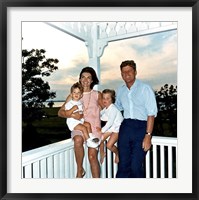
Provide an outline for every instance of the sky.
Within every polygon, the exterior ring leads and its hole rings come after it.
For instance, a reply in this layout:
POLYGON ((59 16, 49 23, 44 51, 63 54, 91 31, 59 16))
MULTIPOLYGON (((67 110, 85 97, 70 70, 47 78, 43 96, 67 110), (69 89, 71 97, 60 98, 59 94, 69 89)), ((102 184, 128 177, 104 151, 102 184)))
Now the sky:
MULTIPOLYGON (((100 86, 97 88, 101 91, 106 88, 117 90, 120 85, 124 83, 121 77, 120 66, 121 62, 125 60, 134 60, 137 65, 137 78, 151 85, 152 88, 156 91, 166 84, 177 86, 177 31, 174 30, 145 36, 118 41, 112 42, 111 41, 105 49, 100 61, 100 86)), ((49 77, 43 79, 50 84, 51 91, 56 92, 56 98, 53 100, 65 100, 69 93, 70 88, 72 84, 78 81, 81 69, 88 65, 88 61, 89 61, 87 49, 85 43, 42 22, 22 22, 22 49, 32 50, 33 49, 46 49, 46 58, 57 58, 59 61, 58 65, 58 70, 54 71, 49 77)))

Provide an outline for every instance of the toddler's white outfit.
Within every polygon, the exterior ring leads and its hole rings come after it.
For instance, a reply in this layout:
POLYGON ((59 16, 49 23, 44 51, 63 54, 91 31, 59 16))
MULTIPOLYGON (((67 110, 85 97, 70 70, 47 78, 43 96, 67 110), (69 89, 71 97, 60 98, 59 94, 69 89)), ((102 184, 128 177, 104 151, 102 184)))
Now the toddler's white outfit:
POLYGON ((110 133, 114 132, 118 133, 119 131, 120 126, 124 118, 123 117, 121 113, 114 104, 112 104, 107 108, 105 107, 100 113, 101 117, 100 118, 101 120, 106 122, 105 126, 102 127, 101 132, 103 133, 108 132, 112 132, 110 133))
MULTIPOLYGON (((71 100, 65 104, 65 110, 69 110, 75 105, 79 106, 77 107, 79 108, 75 111, 73 112, 82 112, 83 114, 83 106, 81 100, 77 101, 71 100)), ((73 118, 68 118, 67 117, 66 122, 71 132, 72 131, 73 131, 75 126, 76 127, 78 124, 82 124, 84 123, 84 119, 82 118, 79 120, 77 120, 73 118)), ((99 141, 95 142, 96 137, 94 137, 93 138, 92 133, 89 133, 90 138, 87 139, 86 143, 88 147, 95 148, 100 145, 100 141, 99 139, 97 140, 99 141)))
MULTIPOLYGON (((83 106, 81 101, 80 100, 78 101, 71 100, 65 104, 65 110, 70 110, 73 106, 77 105, 78 106, 78 110, 74 111, 77 112, 82 112, 83 114, 83 106)), ((79 125, 77 124, 82 124, 84 123, 84 119, 82 118, 79 120, 77 120, 73 118, 68 118, 67 117, 66 122, 71 132, 72 131, 73 131, 75 126, 79 125)))

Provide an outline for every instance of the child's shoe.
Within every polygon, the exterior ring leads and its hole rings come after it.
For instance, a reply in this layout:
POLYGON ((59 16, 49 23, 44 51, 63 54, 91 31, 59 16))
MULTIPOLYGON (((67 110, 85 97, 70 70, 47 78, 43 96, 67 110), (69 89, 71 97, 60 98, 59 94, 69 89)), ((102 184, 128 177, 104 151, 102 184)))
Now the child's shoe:
POLYGON ((101 141, 97 138, 92 135, 92 133, 89 133, 90 138, 87 139, 87 146, 93 148, 95 148, 99 146, 101 141))

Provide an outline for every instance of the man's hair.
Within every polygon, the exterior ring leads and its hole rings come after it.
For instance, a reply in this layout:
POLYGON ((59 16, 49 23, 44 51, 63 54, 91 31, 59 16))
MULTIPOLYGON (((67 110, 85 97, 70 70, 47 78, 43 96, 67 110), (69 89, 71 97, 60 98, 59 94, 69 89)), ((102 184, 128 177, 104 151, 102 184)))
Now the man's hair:
POLYGON ((82 93, 83 93, 83 89, 82 85, 78 82, 74 83, 71 87, 71 93, 72 93, 74 89, 79 88, 81 92, 82 93))
POLYGON ((125 60, 127 61, 123 61, 120 66, 120 69, 121 71, 123 67, 128 66, 132 67, 135 71, 136 69, 136 63, 132 60, 125 60))
POLYGON ((116 95, 114 90, 108 89, 104 89, 102 92, 102 94, 107 94, 107 93, 111 95, 112 103, 115 103, 116 95))

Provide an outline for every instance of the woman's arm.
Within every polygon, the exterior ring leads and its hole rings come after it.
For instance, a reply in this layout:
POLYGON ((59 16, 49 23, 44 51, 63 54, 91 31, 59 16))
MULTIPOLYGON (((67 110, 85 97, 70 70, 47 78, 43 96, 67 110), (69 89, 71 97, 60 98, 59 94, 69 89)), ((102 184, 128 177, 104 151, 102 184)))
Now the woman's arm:
POLYGON ((58 112, 58 116, 64 118, 73 118, 79 120, 82 118, 83 118, 83 114, 81 114, 78 112, 73 113, 74 110, 65 110, 65 105, 70 99, 71 101, 71 95, 69 95, 66 99, 65 103, 62 105, 58 112))
POLYGON ((63 118, 67 118, 71 117, 71 113, 66 110, 65 109, 65 104, 71 99, 71 95, 67 95, 69 96, 66 98, 66 100, 59 110, 58 112, 58 116, 63 118))
POLYGON ((66 118, 70 116, 68 115, 66 109, 65 111, 65 107, 66 101, 61 107, 58 112, 58 116, 64 118, 66 118))
POLYGON ((105 108, 104 107, 102 100, 102 94, 99 90, 98 92, 98 103, 101 109, 105 108))

